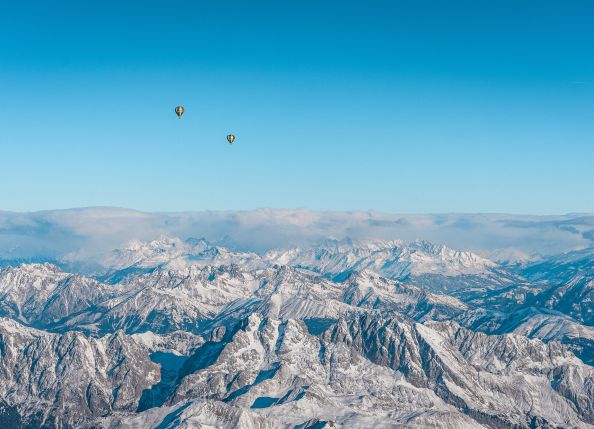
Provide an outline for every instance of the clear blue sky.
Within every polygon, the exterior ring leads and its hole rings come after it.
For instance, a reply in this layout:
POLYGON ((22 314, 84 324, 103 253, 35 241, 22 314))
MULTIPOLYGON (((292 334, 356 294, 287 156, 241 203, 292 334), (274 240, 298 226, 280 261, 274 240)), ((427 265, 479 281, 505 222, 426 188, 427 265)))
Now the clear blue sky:
POLYGON ((371 209, 396 212, 488 211, 526 213, 594 211, 594 1, 579 1, 298 1, 3 1, 0 11, 0 209, 18 211, 100 205, 119 206, 147 210, 249 209, 259 207, 306 207, 314 209, 371 209), (186 105, 186 114, 180 122, 172 112, 176 104, 186 105), (230 131, 238 136, 231 148, 224 139, 230 131))

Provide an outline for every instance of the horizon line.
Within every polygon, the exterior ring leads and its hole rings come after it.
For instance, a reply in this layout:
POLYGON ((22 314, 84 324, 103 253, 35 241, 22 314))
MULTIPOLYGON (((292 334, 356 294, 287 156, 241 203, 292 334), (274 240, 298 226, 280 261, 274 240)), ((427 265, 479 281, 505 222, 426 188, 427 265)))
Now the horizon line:
POLYGON ((132 212, 146 214, 159 214, 163 215, 201 213, 227 213, 272 212, 281 212, 285 211, 300 212, 307 212, 325 214, 359 214, 382 215, 415 216, 471 215, 494 215, 546 217, 589 216, 594 216, 594 212, 586 212, 574 211, 563 213, 523 213, 488 211, 455 211, 433 212, 393 212, 370 209, 341 210, 337 209, 314 209, 306 207, 259 207, 247 209, 198 209, 176 210, 169 211, 161 210, 146 210, 117 206, 87 206, 60 208, 56 208, 33 210, 10 210, 0 209, 0 214, 38 214, 54 212, 105 210, 132 212))

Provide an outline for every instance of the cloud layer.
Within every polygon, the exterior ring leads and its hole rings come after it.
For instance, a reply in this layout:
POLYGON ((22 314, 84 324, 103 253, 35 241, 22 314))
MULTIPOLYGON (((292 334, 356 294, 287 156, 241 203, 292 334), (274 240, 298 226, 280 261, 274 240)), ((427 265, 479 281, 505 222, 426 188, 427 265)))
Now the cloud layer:
POLYGON ((269 249, 311 245, 326 239, 401 239, 407 241, 422 239, 437 243, 443 243, 455 249, 470 250, 498 259, 516 259, 528 256, 548 255, 591 246, 594 240, 594 214, 574 214, 555 216, 533 216, 494 214, 451 214, 405 215, 370 212, 317 212, 304 209, 237 211, 215 211, 172 213, 148 213, 116 208, 85 208, 28 213, 0 212, 0 259, 61 258, 69 254, 82 259, 89 259, 119 247, 133 239, 146 241, 165 236, 173 236, 182 238, 199 237, 239 250, 264 251, 269 249))

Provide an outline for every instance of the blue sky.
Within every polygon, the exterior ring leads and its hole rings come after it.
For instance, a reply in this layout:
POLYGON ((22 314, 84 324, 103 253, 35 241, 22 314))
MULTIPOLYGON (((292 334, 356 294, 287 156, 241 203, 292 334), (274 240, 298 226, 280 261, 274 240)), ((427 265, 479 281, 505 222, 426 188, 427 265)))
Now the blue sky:
POLYGON ((4 1, 0 11, 0 209, 21 211, 86 206, 116 206, 158 211, 275 207, 402 212, 503 212, 539 214, 594 211, 594 4, 590 1, 384 1, 305 1, 296 2, 182 1, 68 2, 4 1), (172 109, 178 104, 186 105, 185 118, 177 120, 172 109), (230 131, 238 136, 231 148, 224 139, 230 131))

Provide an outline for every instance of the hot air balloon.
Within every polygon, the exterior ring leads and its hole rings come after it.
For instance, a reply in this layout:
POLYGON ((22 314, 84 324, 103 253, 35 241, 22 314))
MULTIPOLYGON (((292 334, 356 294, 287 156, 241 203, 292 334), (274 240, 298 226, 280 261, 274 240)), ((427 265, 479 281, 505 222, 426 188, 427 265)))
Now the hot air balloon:
POLYGON ((229 134, 228 136, 227 134, 227 141, 230 143, 228 144, 233 144, 234 140, 235 140, 235 136, 233 134, 229 134))
POLYGON ((177 115, 180 120, 185 110, 183 106, 180 105, 180 106, 175 107, 175 112, 177 115))

